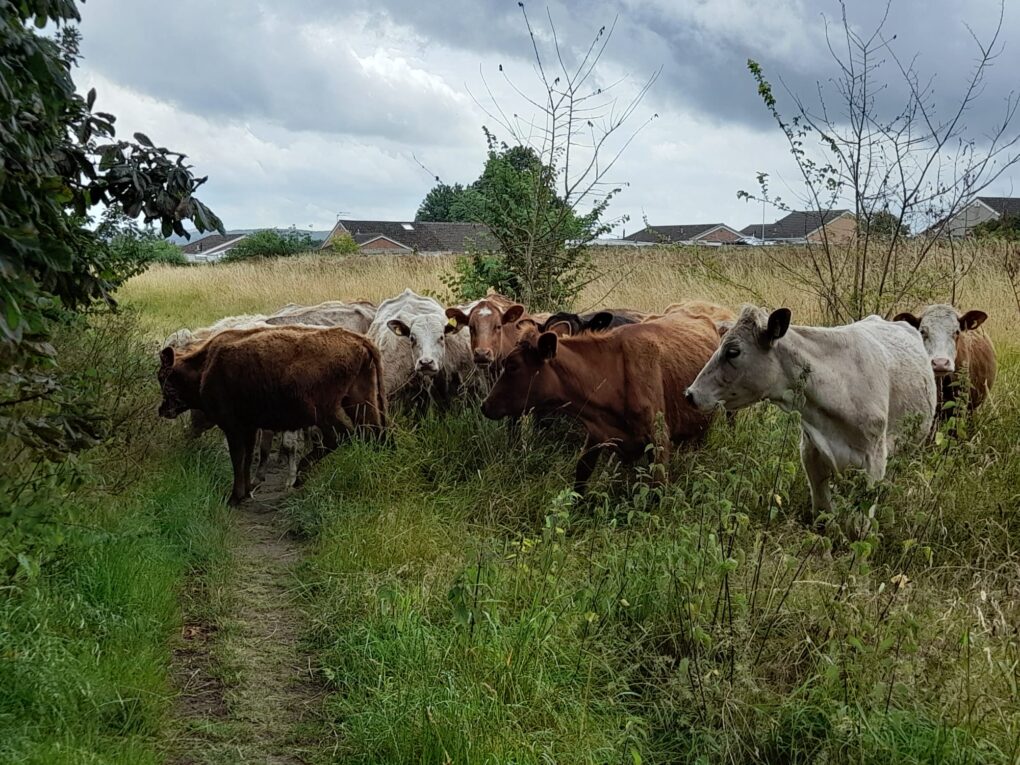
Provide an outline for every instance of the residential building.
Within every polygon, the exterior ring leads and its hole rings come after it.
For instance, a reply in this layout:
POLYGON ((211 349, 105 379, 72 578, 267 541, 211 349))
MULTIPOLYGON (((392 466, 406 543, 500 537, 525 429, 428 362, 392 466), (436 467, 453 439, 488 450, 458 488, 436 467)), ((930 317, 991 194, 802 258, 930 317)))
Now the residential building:
POLYGON ((710 224, 676 224, 656 226, 650 225, 639 231, 623 238, 629 241, 662 244, 731 244, 742 243, 746 236, 740 232, 722 223, 712 223, 710 224))
POLYGON ((818 244, 826 241, 835 242, 845 242, 856 236, 856 217, 848 210, 837 209, 822 212, 814 211, 793 211, 777 221, 767 224, 758 223, 747 226, 741 229, 742 236, 754 238, 762 243, 775 244, 818 244))
POLYGON ((392 254, 411 254, 434 255, 463 253, 470 250, 489 250, 498 249, 498 243, 486 225, 473 223, 374 221, 339 219, 322 244, 322 248, 328 248, 332 240, 338 236, 349 235, 363 253, 392 254))

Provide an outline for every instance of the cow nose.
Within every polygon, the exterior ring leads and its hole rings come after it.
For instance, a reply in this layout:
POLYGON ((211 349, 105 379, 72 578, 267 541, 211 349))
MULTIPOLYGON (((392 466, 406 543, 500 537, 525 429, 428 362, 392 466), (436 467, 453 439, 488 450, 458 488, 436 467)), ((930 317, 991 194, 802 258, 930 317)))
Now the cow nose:
POLYGON ((695 398, 693 393, 692 393, 690 388, 685 390, 684 396, 687 403, 692 406, 695 406, 695 398))
POLYGON ((417 362, 417 367, 420 372, 427 374, 435 374, 438 370, 438 366, 435 360, 430 358, 422 358, 417 362))
POLYGON ((953 373, 954 369, 954 364, 950 359, 942 357, 938 357, 931 360, 933 371, 936 375, 945 375, 953 373))
POLYGON ((493 359, 493 354, 491 350, 487 349, 478 349, 474 351, 474 362, 478 365, 487 365, 492 363, 493 359))

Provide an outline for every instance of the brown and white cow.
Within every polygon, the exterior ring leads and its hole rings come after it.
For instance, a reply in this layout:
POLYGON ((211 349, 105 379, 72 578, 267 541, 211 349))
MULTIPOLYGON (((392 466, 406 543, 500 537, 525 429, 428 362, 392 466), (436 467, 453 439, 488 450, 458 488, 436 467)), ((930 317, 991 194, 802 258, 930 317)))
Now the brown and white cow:
POLYGON ((559 413, 574 417, 586 427, 587 437, 575 474, 575 490, 582 494, 603 449, 613 449, 627 462, 645 455, 647 445, 655 443, 657 414, 663 413, 668 441, 658 444, 657 459, 667 459, 670 445, 699 438, 709 426, 711 415, 700 412, 684 399, 684 389, 692 382, 718 345, 719 337, 714 324, 706 318, 693 318, 681 315, 663 321, 626 325, 610 331, 562 337, 553 332, 529 332, 505 361, 503 372, 482 405, 483 414, 492 419, 519 416, 531 410, 540 416, 559 413))
POLYGON ((365 337, 341 328, 316 328, 293 326, 226 330, 215 334, 204 343, 178 354, 171 345, 163 349, 158 377, 164 395, 158 414, 171 419, 188 410, 199 410, 226 434, 234 472, 230 503, 238 503, 250 495, 252 459, 258 430, 291 431, 319 427, 323 440, 302 461, 301 470, 337 446, 340 440, 361 429, 380 434, 386 426, 386 404, 382 386, 382 367, 378 351, 365 337))
POLYGON ((473 362, 480 367, 492 368, 497 371, 505 358, 516 345, 518 337, 517 323, 526 313, 524 306, 517 303, 510 298, 499 294, 491 294, 468 305, 447 308, 445 314, 458 332, 466 326, 469 330, 473 362))
POLYGON ((987 318, 985 311, 971 310, 961 315, 952 305, 938 304, 926 307, 919 317, 909 312, 899 313, 893 321, 904 321, 919 330, 926 349, 929 355, 938 386, 940 417, 948 414, 943 405, 947 402, 956 401, 961 385, 968 384, 967 405, 972 411, 984 401, 994 382, 998 370, 994 349, 988 335, 980 328, 987 318))

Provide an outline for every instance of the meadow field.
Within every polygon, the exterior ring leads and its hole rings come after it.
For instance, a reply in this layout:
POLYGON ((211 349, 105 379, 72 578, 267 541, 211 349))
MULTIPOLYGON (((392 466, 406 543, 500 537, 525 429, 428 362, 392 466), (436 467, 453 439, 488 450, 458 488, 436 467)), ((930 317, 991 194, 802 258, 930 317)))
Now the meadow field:
MULTIPOLYGON (((810 502, 798 455, 797 417, 760 405, 714 426, 704 447, 674 454, 668 484, 657 488, 615 463, 601 465, 583 502, 568 491, 580 438, 568 425, 510 433, 467 399, 450 414, 394 415, 394 444, 351 443, 318 464, 302 489, 230 511, 224 505, 230 465, 217 430, 190 442, 185 421, 158 421, 155 353, 166 334, 235 314, 271 312, 288 302, 385 298, 408 287, 443 297, 451 261, 443 258, 303 256, 269 261, 183 268, 153 267, 118 292, 122 311, 62 337, 66 375, 95 364, 123 371, 100 375, 120 440, 81 460, 82 488, 61 512, 70 526, 6 603, 0 624, 0 762, 701 763, 1018 763, 1020 753, 1020 313, 1008 277, 992 254, 961 282, 957 307, 985 309, 1000 371, 989 402, 920 449, 894 459, 887 482, 872 488, 852 474, 834 484, 835 510, 821 527, 805 520, 810 502), (252 522, 279 532, 252 537, 252 522)), ((675 250, 599 253, 600 272, 575 305, 659 309, 685 298, 791 307, 795 324, 821 321, 818 302, 782 277, 760 251, 716 250, 706 258, 675 250)))

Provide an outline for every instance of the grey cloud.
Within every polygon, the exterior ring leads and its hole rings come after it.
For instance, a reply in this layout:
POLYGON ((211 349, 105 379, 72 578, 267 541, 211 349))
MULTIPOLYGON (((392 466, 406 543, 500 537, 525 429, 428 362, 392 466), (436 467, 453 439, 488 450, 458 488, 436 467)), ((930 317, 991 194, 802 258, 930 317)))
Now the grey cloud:
POLYGON ((147 3, 90 3, 85 9, 83 26, 85 65, 121 84, 206 117, 245 122, 250 119, 268 120, 289 129, 387 138, 412 143, 446 143, 462 138, 464 105, 441 86, 405 81, 367 70, 343 44, 323 45, 311 29, 311 40, 302 38, 302 27, 282 8, 261 14, 248 3, 180 0, 161 6, 158 15, 147 3))

